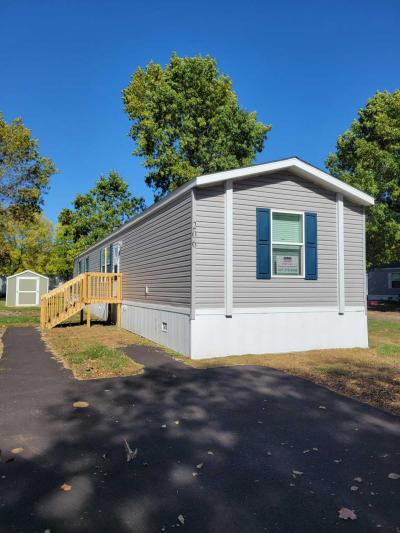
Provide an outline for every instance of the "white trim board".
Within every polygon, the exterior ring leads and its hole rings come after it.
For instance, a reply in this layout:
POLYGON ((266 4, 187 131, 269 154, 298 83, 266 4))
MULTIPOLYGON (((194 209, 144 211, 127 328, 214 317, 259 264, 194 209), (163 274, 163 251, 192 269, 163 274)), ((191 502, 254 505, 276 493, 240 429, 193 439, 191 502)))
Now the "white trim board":
MULTIPOLYGON (((338 313, 339 310, 337 306, 322 306, 316 307, 311 306, 307 307, 272 307, 234 308, 231 316, 245 314, 278 314, 282 313, 297 314, 312 313, 321 312, 338 313)), ((224 315, 226 310, 223 308, 202 308, 196 310, 196 317, 201 316, 224 315)), ((364 312, 367 307, 361 306, 346 306, 344 310, 351 312, 364 312)))
POLYGON ((338 300, 339 314, 343 314, 345 311, 345 261, 344 257, 345 253, 344 242, 344 212, 343 195, 338 193, 336 201, 337 211, 337 222, 336 226, 337 230, 337 273, 338 277, 337 281, 338 285, 338 300))
POLYGON ((45 279, 49 280, 49 278, 34 271, 28 269, 23 271, 22 271, 6 277, 6 279, 12 278, 27 273, 33 274, 34 276, 38 276, 45 279))
POLYGON ((75 259, 79 258, 86 254, 91 250, 119 234, 148 216, 181 196, 195 187, 205 187, 230 180, 245 179, 251 177, 287 170, 326 189, 336 192, 342 193, 345 197, 356 204, 367 206, 373 205, 375 201, 373 197, 357 189, 304 161, 295 156, 277 161, 205 175, 195 178, 169 194, 165 198, 154 204, 100 241, 90 247, 80 254, 75 257, 75 259))
POLYGON ((177 307, 165 304, 154 303, 150 302, 142 302, 138 301, 122 300, 122 306, 132 306, 139 307, 161 311, 171 312, 179 314, 188 315, 190 316, 190 308, 182 307, 177 307))

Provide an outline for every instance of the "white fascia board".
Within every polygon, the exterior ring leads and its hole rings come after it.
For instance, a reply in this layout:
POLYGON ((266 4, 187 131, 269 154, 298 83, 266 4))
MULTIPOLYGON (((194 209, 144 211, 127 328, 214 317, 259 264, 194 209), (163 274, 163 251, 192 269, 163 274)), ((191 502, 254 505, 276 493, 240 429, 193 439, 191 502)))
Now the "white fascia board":
POLYGON ((244 179, 248 177, 271 173, 284 170, 291 170, 298 175, 327 189, 340 193, 357 204, 368 206, 374 204, 374 198, 319 169, 297 158, 288 159, 237 169, 217 173, 198 177, 196 181, 197 186, 202 187, 233 179, 244 179))

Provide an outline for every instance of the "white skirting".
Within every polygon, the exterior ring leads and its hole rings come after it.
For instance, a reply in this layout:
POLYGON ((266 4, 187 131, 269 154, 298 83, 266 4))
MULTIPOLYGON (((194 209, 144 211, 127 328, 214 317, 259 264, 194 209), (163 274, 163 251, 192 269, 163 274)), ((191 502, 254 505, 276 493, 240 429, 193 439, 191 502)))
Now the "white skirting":
POLYGON ((196 319, 191 321, 191 358, 198 359, 231 355, 274 353, 280 353, 318 349, 364 347, 368 347, 367 317, 364 309, 346 310, 343 315, 339 315, 338 310, 332 308, 313 310, 309 308, 296 311, 295 309, 279 310, 278 312, 258 313, 254 308, 251 313, 247 310, 242 313, 238 310, 234 310, 231 318, 216 313, 208 314, 203 313, 196 315, 196 319))
POLYGON ((222 310, 199 310, 193 320, 190 319, 190 309, 147 303, 123 301, 121 313, 121 324, 123 328, 156 342, 184 355, 197 359, 233 355, 296 352, 315 349, 368 347, 367 316, 363 307, 346 308, 345 313, 341 316, 335 307, 303 308, 235 309, 231 317, 226 317, 222 310))
POLYGON ((122 305, 121 314, 121 326, 125 329, 138 334, 184 355, 190 355, 190 310, 183 308, 175 308, 168 306, 157 304, 124 301, 122 305))

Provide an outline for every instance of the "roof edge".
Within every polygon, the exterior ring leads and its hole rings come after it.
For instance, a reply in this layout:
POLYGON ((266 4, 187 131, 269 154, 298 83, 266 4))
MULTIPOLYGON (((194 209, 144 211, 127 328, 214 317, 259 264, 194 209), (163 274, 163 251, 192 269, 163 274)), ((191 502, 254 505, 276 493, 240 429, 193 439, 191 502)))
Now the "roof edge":
POLYGON ((149 215, 192 189, 196 187, 204 187, 208 185, 212 185, 230 180, 244 179, 248 177, 271 173, 284 170, 294 170, 298 175, 307 179, 331 191, 341 193, 353 202, 360 205, 367 206, 374 205, 375 201, 373 197, 359 190, 332 176, 326 172, 304 161, 296 156, 288 158, 220 172, 199 176, 188 182, 169 194, 163 199, 153 204, 143 212, 137 215, 127 222, 79 254, 75 255, 75 259, 87 254, 89 251, 107 241, 111 237, 116 236, 149 215))
POLYGON ((26 269, 22 271, 6 277, 6 279, 12 278, 25 273, 28 272, 46 279, 49 279, 49 277, 29 269, 26 269))

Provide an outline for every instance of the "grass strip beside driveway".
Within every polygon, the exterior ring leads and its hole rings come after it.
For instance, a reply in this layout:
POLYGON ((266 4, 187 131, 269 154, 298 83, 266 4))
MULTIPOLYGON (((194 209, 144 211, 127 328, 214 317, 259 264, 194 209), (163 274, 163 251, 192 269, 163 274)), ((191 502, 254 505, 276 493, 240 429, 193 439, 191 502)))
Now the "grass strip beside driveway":
POLYGON ((146 342, 139 337, 110 325, 93 325, 90 329, 84 325, 70 324, 65 326, 55 328, 42 332, 42 337, 51 351, 63 364, 66 368, 71 370, 76 378, 82 380, 136 375, 142 373, 143 367, 124 354, 123 347, 133 344, 139 344, 146 342))

